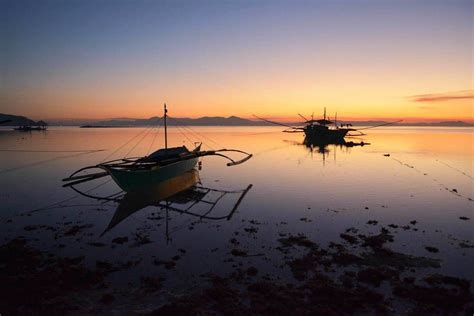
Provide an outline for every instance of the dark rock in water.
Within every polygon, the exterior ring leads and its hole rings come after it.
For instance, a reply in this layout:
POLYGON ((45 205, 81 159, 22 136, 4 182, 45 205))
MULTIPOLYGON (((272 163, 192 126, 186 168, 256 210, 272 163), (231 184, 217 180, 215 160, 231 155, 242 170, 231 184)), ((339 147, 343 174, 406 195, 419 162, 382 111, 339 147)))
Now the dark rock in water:
POLYGON ((141 280, 141 284, 142 284, 141 288, 143 289, 145 293, 150 293, 155 292, 161 289, 162 288, 162 284, 164 280, 163 278, 147 277, 142 277, 141 280))
POLYGON ((27 245, 25 240, 15 239, 0 247, 0 256, 2 263, 0 267, 0 310, 7 315, 14 314, 26 314, 33 315, 46 313, 51 314, 69 314, 73 311, 77 311, 82 308, 71 297, 80 292, 89 290, 103 281, 104 274, 100 271, 87 269, 83 263, 83 257, 63 258, 49 255, 38 251, 27 245))
POLYGON ((176 262, 174 261, 155 260, 154 260, 154 262, 153 263, 158 266, 162 265, 166 266, 164 267, 169 270, 174 268, 176 266, 176 262))
POLYGON ((384 154, 385 157, 390 157, 390 154, 384 154))
POLYGON ((378 223, 378 221, 374 220, 371 220, 367 221, 367 224, 372 225, 377 225, 378 223))
POLYGON ((100 242, 90 242, 86 244, 96 247, 101 247, 105 246, 105 244, 100 242))
POLYGON ((383 248, 378 249, 374 249, 374 253, 363 253, 361 256, 362 260, 358 263, 361 265, 372 266, 379 266, 383 265, 396 268, 402 270, 410 268, 420 268, 425 267, 440 268, 440 260, 430 258, 413 256, 393 251, 389 249, 383 248))
POLYGON ((247 256, 247 252, 243 250, 237 249, 233 249, 231 252, 232 255, 235 256, 243 256, 241 257, 247 256))
POLYGON ((361 238, 364 242, 363 246, 374 248, 374 249, 378 249, 382 247, 385 243, 389 242, 393 242, 393 235, 389 234, 387 229, 382 228, 381 233, 377 235, 370 236, 366 236, 361 238))
POLYGON ((459 243, 459 247, 462 248, 474 248, 474 244, 471 243, 466 241, 462 241, 459 243))
POLYGON ((457 189, 452 189, 451 191, 455 193, 458 193, 457 189))
POLYGON ((285 247, 295 246, 299 246, 303 247, 312 248, 316 246, 316 244, 308 239, 307 238, 306 236, 302 235, 290 235, 290 236, 286 238, 281 238, 277 240, 285 247))
POLYGON ((439 252, 439 249, 435 247, 429 246, 425 246, 425 249, 430 252, 435 253, 439 252))
POLYGON ((460 216, 462 217, 459 217, 459 219, 464 220, 469 220, 470 218, 464 216, 460 216))
POLYGON ((470 291, 470 282, 467 280, 455 277, 441 275, 439 274, 434 274, 424 278, 425 282, 431 285, 450 285, 458 287, 461 291, 462 292, 466 292, 466 293, 470 291))
POLYGON ((102 296, 100 300, 101 303, 106 304, 111 304, 115 299, 115 298, 112 294, 108 293, 103 295, 102 296))
POLYGON ((87 225, 75 225, 67 229, 63 234, 65 236, 74 236, 81 232, 85 229, 93 227, 93 225, 89 224, 87 225))
POLYGON ((255 227, 251 227, 247 228, 244 228, 244 231, 248 233, 257 233, 258 231, 259 230, 255 227))
POLYGON ((357 276, 358 281, 376 286, 380 286, 381 282, 387 280, 394 278, 398 278, 400 273, 400 272, 396 270, 391 268, 381 267, 375 268, 369 268, 362 270, 358 271, 357 276))
POLYGON ((389 224, 388 226, 395 229, 399 227, 398 225, 393 224, 389 224))
POLYGON ((346 252, 341 252, 334 254, 332 257, 332 262, 338 265, 345 266, 351 265, 354 264, 359 264, 362 260, 362 258, 356 255, 346 252))
POLYGON ((419 314, 426 314, 429 310, 431 314, 459 314, 467 304, 474 302, 474 298, 469 289, 469 281, 456 278, 437 275, 432 275, 423 280, 431 286, 427 287, 410 283, 396 283, 393 288, 393 295, 407 299, 417 303, 416 310, 419 314))
POLYGON ((138 233, 136 233, 135 236, 135 242, 134 246, 138 246, 148 244, 153 242, 149 237, 149 236, 144 234, 138 233))
POLYGON ((114 238, 112 241, 112 243, 122 244, 128 242, 128 237, 116 237, 118 238, 114 238))
POLYGON ((417 221, 415 220, 411 221, 410 220, 410 224, 415 225, 417 224, 417 221))
POLYGON ((342 233, 341 232, 340 237, 345 240, 351 244, 356 244, 358 243, 358 239, 355 237, 354 236, 342 233))
POLYGON ((231 243, 235 245, 241 244, 240 243, 236 238, 232 238, 228 241, 231 243))
POLYGON ((253 267, 249 267, 247 270, 247 274, 250 276, 255 276, 258 272, 257 268, 253 267))

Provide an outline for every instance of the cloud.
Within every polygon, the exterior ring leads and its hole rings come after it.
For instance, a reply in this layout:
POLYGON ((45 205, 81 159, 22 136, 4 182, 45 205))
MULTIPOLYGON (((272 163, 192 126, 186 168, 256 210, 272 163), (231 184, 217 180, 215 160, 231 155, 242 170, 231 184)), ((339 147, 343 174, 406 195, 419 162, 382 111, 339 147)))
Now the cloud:
POLYGON ((438 108, 434 106, 418 106, 419 109, 428 110, 432 110, 438 108))
POLYGON ((430 94, 416 95, 410 96, 409 99, 416 102, 440 102, 456 100, 467 99, 474 99, 474 90, 465 90, 463 91, 452 92, 442 93, 430 94))

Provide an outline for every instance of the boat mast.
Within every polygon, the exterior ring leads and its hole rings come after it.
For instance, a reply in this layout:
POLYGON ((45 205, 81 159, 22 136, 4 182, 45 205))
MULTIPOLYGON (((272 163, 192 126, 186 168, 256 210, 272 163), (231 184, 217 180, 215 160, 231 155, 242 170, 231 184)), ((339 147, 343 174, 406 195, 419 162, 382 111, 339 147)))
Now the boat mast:
POLYGON ((165 149, 167 149, 167 111, 166 102, 164 105, 164 121, 165 137, 165 149))

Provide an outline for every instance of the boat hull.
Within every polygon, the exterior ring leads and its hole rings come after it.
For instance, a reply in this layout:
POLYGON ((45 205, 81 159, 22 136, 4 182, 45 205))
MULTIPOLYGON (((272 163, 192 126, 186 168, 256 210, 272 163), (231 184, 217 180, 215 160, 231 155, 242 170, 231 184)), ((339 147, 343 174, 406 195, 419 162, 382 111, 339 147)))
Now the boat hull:
POLYGON ((344 129, 327 130, 311 129, 306 129, 304 130, 306 138, 308 141, 315 142, 343 142, 345 137, 349 131, 350 130, 344 129))
POLYGON ((120 202, 108 226, 102 234, 102 235, 114 227, 132 214, 148 206, 156 205, 163 200, 167 200, 191 188, 197 184, 199 180, 199 175, 197 170, 193 169, 178 176, 143 189, 139 191, 131 192, 127 192, 120 202))
POLYGON ((179 176, 193 169, 196 165, 198 161, 198 157, 190 159, 179 161, 168 165, 160 166, 155 169, 147 170, 130 170, 111 167, 103 167, 111 176, 112 178, 121 189, 127 192, 131 192, 145 190, 162 182, 179 176))

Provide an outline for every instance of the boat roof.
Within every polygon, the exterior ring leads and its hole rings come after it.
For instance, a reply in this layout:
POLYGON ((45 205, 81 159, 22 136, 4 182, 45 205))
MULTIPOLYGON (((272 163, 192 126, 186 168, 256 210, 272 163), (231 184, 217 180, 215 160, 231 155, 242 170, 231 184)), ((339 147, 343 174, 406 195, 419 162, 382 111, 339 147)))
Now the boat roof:
POLYGON ((315 120, 315 122, 321 125, 326 125, 333 124, 333 122, 329 120, 323 119, 319 119, 321 120, 315 120))
POLYGON ((189 153, 189 150, 184 146, 180 146, 182 147, 163 148, 158 150, 147 156, 144 160, 159 160, 163 158, 166 158, 178 156, 182 154, 189 153))

